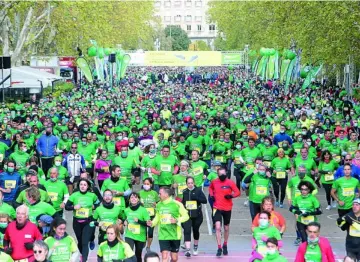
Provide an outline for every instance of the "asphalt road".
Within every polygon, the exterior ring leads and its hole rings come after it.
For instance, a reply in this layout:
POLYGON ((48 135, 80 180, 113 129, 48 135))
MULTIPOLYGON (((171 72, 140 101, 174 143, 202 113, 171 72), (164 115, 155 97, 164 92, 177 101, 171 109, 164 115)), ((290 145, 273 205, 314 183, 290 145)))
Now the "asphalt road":
MULTIPOLYGON (((204 219, 200 232, 199 255, 193 256, 189 259, 185 257, 182 251, 179 255, 179 261, 183 261, 192 260, 201 262, 205 261, 208 262, 221 260, 232 261, 248 261, 251 253, 251 229, 250 231, 251 221, 250 213, 248 207, 244 207, 245 196, 243 194, 241 197, 233 200, 234 204, 230 228, 230 238, 228 244, 229 255, 225 257, 219 258, 215 257, 217 246, 215 238, 211 231, 210 205, 203 205, 204 219)), ((324 189, 320 189, 318 195, 320 201, 323 209, 323 214, 319 216, 319 221, 322 226, 321 231, 321 235, 326 237, 330 240, 334 253, 340 262, 345 255, 345 236, 347 235, 336 226, 337 210, 325 210, 326 204, 324 189)), ((287 257, 289 261, 294 261, 297 249, 293 243, 295 239, 295 220, 293 215, 288 210, 287 204, 283 209, 277 208, 278 211, 285 217, 287 225, 287 229, 283 237, 284 246, 281 250, 282 254, 287 257)), ((72 214, 67 211, 65 215, 68 222, 68 232, 75 237, 72 228, 72 214)), ((159 248, 157 238, 157 231, 155 229, 154 241, 151 249, 159 253, 159 248)), ((89 262, 96 262, 96 257, 97 245, 94 251, 90 251, 89 262)), ((205 190, 207 196, 207 188, 205 190)))

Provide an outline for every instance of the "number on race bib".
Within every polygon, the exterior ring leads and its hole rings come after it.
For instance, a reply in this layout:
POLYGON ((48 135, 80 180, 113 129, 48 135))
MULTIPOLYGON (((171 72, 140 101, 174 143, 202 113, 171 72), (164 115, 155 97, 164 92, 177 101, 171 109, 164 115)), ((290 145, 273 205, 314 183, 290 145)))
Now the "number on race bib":
POLYGON ((197 202, 195 201, 186 201, 186 209, 190 210, 194 210, 197 209, 197 202))
POLYGON ((325 174, 324 178, 326 182, 329 181, 333 181, 334 179, 334 174, 332 173, 327 173, 329 174, 325 174))
POLYGON ((171 166, 167 164, 161 164, 161 171, 164 172, 171 172, 171 166))
POLYGON ((312 222, 314 222, 315 219, 314 216, 309 216, 305 217, 301 217, 301 223, 305 224, 306 225, 307 225, 312 222))
POLYGON ((223 156, 215 156, 215 160, 220 161, 222 164, 224 161, 224 160, 223 156))
POLYGON ((266 195, 267 193, 267 187, 265 186, 256 186, 256 194, 259 195, 266 195))
POLYGON ((170 218, 171 220, 171 214, 161 214, 160 217, 161 224, 166 224, 164 225, 168 224, 171 224, 170 218))
POLYGON ((58 199, 58 193, 54 192, 48 192, 48 194, 52 202, 59 200, 58 199))
POLYGON ((178 188, 178 194, 183 194, 183 192, 187 187, 187 185, 179 185, 178 188))
POLYGON ((128 226, 128 230, 134 234, 136 235, 140 234, 140 225, 138 224, 133 224, 129 223, 128 226))
POLYGON ((89 217, 89 213, 90 213, 88 208, 81 208, 77 210, 76 209, 75 215, 78 217, 83 218, 87 218, 89 217))
POLYGON ((8 189, 8 188, 12 189, 16 187, 16 180, 5 180, 5 188, 8 189))
POLYGON ((354 188, 343 188, 342 193, 342 195, 346 197, 351 196, 355 195, 354 194, 354 188))
POLYGON ((147 212, 148 212, 149 216, 154 216, 155 215, 155 211, 154 208, 146 208, 147 212))
POLYGON ((203 168, 201 167, 197 167, 193 169, 193 174, 196 175, 201 175, 203 172, 203 168))
POLYGON ((286 176, 286 172, 284 171, 277 171, 276 174, 276 178, 279 179, 284 179, 286 176))

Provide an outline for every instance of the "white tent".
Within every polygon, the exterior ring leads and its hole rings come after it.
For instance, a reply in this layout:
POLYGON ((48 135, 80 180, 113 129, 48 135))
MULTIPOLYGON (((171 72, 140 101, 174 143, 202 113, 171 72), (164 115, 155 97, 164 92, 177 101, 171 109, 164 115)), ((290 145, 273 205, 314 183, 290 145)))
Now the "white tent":
MULTIPOLYGON (((11 83, 9 78, 4 84, 4 87, 17 88, 31 88, 30 93, 39 93, 42 85, 43 89, 51 86, 53 81, 64 79, 62 77, 37 69, 26 66, 21 66, 19 67, 15 67, 11 68, 11 83)), ((4 71, 3 77, 4 78, 10 74, 10 69, 4 71)))

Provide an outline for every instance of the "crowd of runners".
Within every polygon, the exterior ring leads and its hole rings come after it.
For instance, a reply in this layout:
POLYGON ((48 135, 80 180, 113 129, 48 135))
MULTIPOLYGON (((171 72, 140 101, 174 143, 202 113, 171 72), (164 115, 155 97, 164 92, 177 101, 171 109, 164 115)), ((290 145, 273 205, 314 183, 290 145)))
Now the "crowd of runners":
POLYGON ((261 81, 239 68, 212 67, 192 69, 159 68, 130 68, 124 79, 111 87, 107 84, 91 84, 84 82, 72 91, 56 97, 49 95, 43 98, 32 96, 30 100, 0 105, 0 160, 1 164, 0 185, 0 261, 83 261, 89 261, 89 251, 96 248, 97 258, 100 262, 122 261, 131 262, 150 261, 179 261, 178 250, 183 249, 186 258, 198 255, 204 204, 211 207, 213 231, 216 236, 217 250, 213 256, 227 256, 233 201, 242 194, 247 196, 243 204, 248 207, 252 222, 249 226, 252 232, 250 261, 288 261, 281 255, 283 246, 282 237, 287 232, 296 232, 295 245, 299 246, 295 262, 335 261, 330 242, 320 235, 321 226, 317 219, 327 210, 336 209, 338 214, 337 224, 346 234, 346 261, 360 261, 360 157, 358 117, 360 113, 360 103, 350 98, 345 90, 339 87, 316 84, 305 90, 300 90, 294 85, 286 89, 276 81, 261 81), (275 209, 285 209, 292 213, 297 228, 287 228, 285 218, 275 209), (324 190, 327 207, 321 207, 318 190, 324 190), (153 248, 154 230, 160 249, 160 257, 153 248), (71 225, 75 235, 74 239, 69 233, 71 225), (72 213, 72 225, 66 224, 72 213))

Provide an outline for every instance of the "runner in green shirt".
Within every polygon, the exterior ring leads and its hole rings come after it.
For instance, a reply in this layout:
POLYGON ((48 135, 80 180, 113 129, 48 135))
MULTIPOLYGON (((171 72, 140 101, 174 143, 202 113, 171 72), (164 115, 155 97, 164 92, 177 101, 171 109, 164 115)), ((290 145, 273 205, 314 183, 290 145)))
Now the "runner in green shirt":
MULTIPOLYGON (((159 196, 157 192, 152 189, 153 188, 153 184, 151 178, 145 178, 143 181, 143 189, 139 191, 140 201, 142 204, 146 209, 147 210, 151 220, 152 219, 153 219, 155 215, 155 211, 156 205, 159 201, 159 196)), ((147 242, 146 251, 149 251, 152 243, 153 237, 153 232, 154 228, 152 227, 148 227, 147 230, 147 242)))
POLYGON ((112 199, 115 206, 122 207, 120 208, 125 209, 125 198, 123 197, 127 197, 131 192, 131 189, 128 184, 125 178, 122 177, 121 174, 122 171, 118 165, 113 165, 111 168, 111 177, 105 180, 104 181, 100 191, 104 193, 104 191, 108 189, 112 191, 113 195, 113 199, 112 199))
POLYGON ((55 209, 57 213, 56 214, 60 217, 64 216, 63 215, 63 211, 66 203, 69 198, 69 192, 67 187, 66 184, 58 179, 59 175, 58 169, 56 168, 50 168, 49 170, 50 176, 49 180, 45 182, 45 184, 44 185, 50 198, 52 205, 55 209))
POLYGON ((10 160, 14 160, 16 163, 16 169, 23 179, 26 171, 26 164, 28 161, 30 157, 30 156, 27 152, 28 149, 27 148, 26 144, 23 142, 19 142, 19 150, 16 152, 12 153, 9 157, 10 160))
POLYGON ((115 157, 113 162, 111 163, 114 165, 118 165, 121 169, 121 176, 122 178, 126 178, 127 184, 128 182, 129 187, 132 187, 132 183, 135 179, 135 178, 133 174, 135 173, 135 169, 138 167, 139 163, 136 163, 135 159, 129 156, 128 153, 128 148, 126 147, 121 147, 121 151, 119 156, 115 157))
POLYGON ((286 189, 288 178, 288 173, 290 173, 291 168, 291 164, 288 158, 286 156, 285 158, 285 153, 283 148, 279 148, 277 151, 278 157, 274 158, 271 163, 272 177, 271 179, 274 190, 274 194, 276 199, 275 206, 280 206, 280 208, 283 208, 283 202, 285 197, 286 189), (279 198, 279 187, 281 187, 281 195, 279 198))
POLYGON ((156 209, 156 213, 155 218, 147 223, 147 225, 153 227, 157 225, 159 226, 159 237, 160 250, 162 253, 162 261, 168 261, 169 257, 168 254, 170 250, 171 253, 171 261, 178 261, 178 253, 180 245, 180 240, 182 235, 182 231, 181 224, 189 219, 189 216, 187 211, 181 203, 171 198, 171 189, 167 187, 161 187, 159 193, 161 201, 157 204, 156 209))
POLYGON ((260 261, 265 262, 288 262, 288 261, 284 256, 280 255, 279 250, 279 242, 276 238, 272 237, 270 238, 268 238, 266 242, 267 251, 266 256, 260 261))
POLYGON ((174 188, 175 192, 176 200, 181 201, 183 197, 183 191, 187 188, 186 181, 187 176, 191 175, 190 174, 189 166, 189 162, 186 160, 182 160, 180 163, 180 165, 179 174, 176 174, 172 176, 172 188, 174 188))
POLYGON ((328 210, 332 209, 331 208, 331 199, 333 202, 334 209, 336 207, 336 203, 333 198, 332 200, 331 197, 331 189, 334 182, 334 174, 337 169, 340 165, 334 160, 333 160, 332 156, 329 150, 324 150, 322 153, 321 158, 319 163, 319 167, 320 181, 325 190, 327 203, 329 205, 325 208, 328 210))
POLYGON ((356 189, 360 190, 360 183, 358 179, 351 177, 351 164, 344 164, 343 169, 344 177, 339 178, 334 182, 332 186, 331 195, 338 203, 338 212, 339 218, 350 212, 352 208, 352 203, 355 197, 356 197, 355 192, 356 189))
POLYGON ((125 240, 130 246, 134 250, 135 247, 135 256, 137 257, 137 261, 142 261, 141 257, 143 248, 144 248, 146 239, 147 233, 146 227, 148 222, 151 222, 149 214, 145 207, 142 206, 140 200, 138 193, 131 193, 129 197, 129 207, 125 209, 124 214, 125 221, 126 227, 125 236, 125 240))
POLYGON ((159 176, 158 180, 160 188, 162 186, 170 186, 172 181, 172 176, 176 174, 179 170, 177 157, 169 155, 170 151, 170 147, 168 146, 164 146, 162 150, 162 155, 158 155, 155 159, 153 163, 153 166, 151 170, 152 173, 159 176))
POLYGON ((66 221, 60 217, 56 217, 52 222, 49 237, 46 238, 45 241, 49 248, 48 259, 51 261, 55 262, 72 261, 76 261, 80 258, 80 254, 78 249, 77 244, 73 237, 72 237, 66 233, 66 221))
POLYGON ((90 223, 90 226, 98 226, 99 228, 98 244, 100 245, 106 238, 106 231, 107 227, 113 224, 117 224, 118 220, 119 219, 123 219, 123 214, 124 210, 123 207, 117 206, 114 205, 113 200, 113 194, 111 190, 110 189, 106 189, 103 193, 103 200, 101 205, 95 209, 94 213, 93 218, 95 222, 94 223, 90 223))
POLYGON ((297 225, 297 229, 300 233, 302 242, 304 242, 307 240, 306 227, 311 222, 317 221, 317 215, 321 215, 322 213, 320 206, 320 203, 316 197, 312 194, 315 188, 311 182, 307 181, 301 181, 298 186, 298 190, 302 193, 300 196, 295 197, 289 210, 296 215, 297 225))
POLYGON ((202 187, 205 180, 208 174, 208 171, 207 171, 209 167, 204 161, 200 160, 199 159, 199 152, 195 150, 193 150, 191 154, 192 161, 191 162, 191 171, 192 175, 194 178, 196 187, 202 187))
POLYGON ((140 163, 141 169, 143 172, 143 180, 149 177, 153 180, 155 192, 156 190, 158 193, 158 176, 152 174, 151 169, 152 166, 156 156, 156 149, 154 144, 149 144, 151 145, 146 146, 144 150, 144 157, 140 163))

